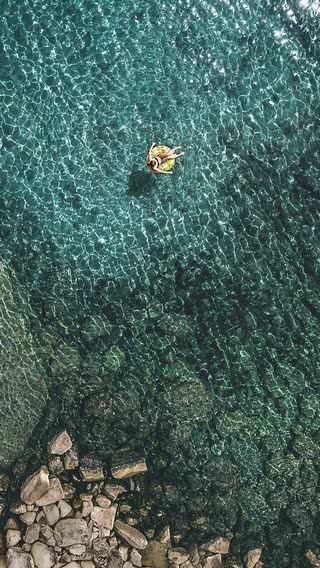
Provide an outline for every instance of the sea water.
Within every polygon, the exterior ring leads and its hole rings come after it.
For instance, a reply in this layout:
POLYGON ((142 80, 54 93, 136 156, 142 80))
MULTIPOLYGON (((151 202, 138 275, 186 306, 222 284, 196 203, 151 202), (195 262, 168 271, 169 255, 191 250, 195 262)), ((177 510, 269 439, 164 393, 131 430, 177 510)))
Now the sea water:
POLYGON ((317 543, 318 492, 316 478, 319 455, 319 244, 320 6, 318 0, 171 0, 153 1, 79 0, 4 0, 1 4, 1 46, 0 59, 1 129, 0 256, 33 314, 28 324, 36 342, 49 394, 46 414, 55 426, 67 426, 87 450, 105 453, 126 444, 146 451, 154 478, 176 486, 179 515, 169 497, 161 504, 174 521, 182 515, 185 532, 234 534, 240 543, 261 544, 267 549, 269 566, 300 566, 305 542, 317 543), (144 158, 152 142, 185 147, 172 175, 156 176, 147 170, 144 158), (116 401, 109 441, 102 440, 104 419, 93 414, 94 405, 108 396, 116 401), (188 508, 188 500, 198 504, 188 508))

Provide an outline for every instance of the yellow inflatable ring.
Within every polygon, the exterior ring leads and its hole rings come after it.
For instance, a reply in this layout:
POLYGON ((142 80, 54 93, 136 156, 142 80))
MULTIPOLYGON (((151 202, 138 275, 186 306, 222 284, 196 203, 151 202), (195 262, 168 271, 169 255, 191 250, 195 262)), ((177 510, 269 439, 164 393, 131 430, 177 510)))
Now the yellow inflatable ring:
MULTIPOLYGON (((167 155, 170 148, 166 146, 162 145, 158 145, 160 146, 155 146, 151 151, 151 156, 154 157, 159 156, 160 158, 165 156, 167 155)), ((167 161, 160 165, 160 169, 163 171, 169 171, 174 167, 176 160, 172 159, 167 161)))

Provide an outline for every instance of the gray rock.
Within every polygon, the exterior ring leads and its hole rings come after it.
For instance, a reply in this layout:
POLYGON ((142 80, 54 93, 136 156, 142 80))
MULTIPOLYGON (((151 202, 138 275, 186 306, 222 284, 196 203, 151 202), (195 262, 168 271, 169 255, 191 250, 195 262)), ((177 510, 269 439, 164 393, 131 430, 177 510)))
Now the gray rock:
POLYGON ((0 359, 0 420, 1 428, 0 467, 9 465, 25 445, 38 421, 47 399, 47 388, 44 378, 44 371, 38 364, 35 354, 36 346, 29 330, 28 316, 32 313, 30 307, 24 299, 24 295, 20 290, 18 284, 8 272, 4 264, 0 263, 0 334, 1 348, 3 355, 0 359))
POLYGON ((106 496, 99 494, 96 498, 96 502, 98 506, 104 508, 108 508, 111 504, 111 500, 106 497, 106 496))
POLYGON ((64 470, 64 466, 62 460, 60 456, 55 456, 48 459, 48 467, 50 472, 55 475, 62 473, 64 470))
POLYGON ((57 544, 63 547, 71 546, 77 544, 87 544, 89 540, 89 533, 87 523, 82 519, 68 519, 63 519, 58 522, 55 527, 55 535, 57 544))
POLYGON ((113 550, 108 560, 107 568, 123 568, 123 561, 118 551, 114 550, 113 550))
POLYGON ((221 537, 216 537, 208 542, 200 546, 200 550, 203 550, 207 552, 223 554, 228 554, 229 550, 230 542, 226 537, 223 537, 219 536, 221 537))
POLYGON ((146 472, 147 471, 147 467, 145 459, 137 454, 125 451, 120 451, 113 456, 112 463, 111 472, 113 476, 118 479, 122 479, 146 472))
POLYGON ((59 520, 60 516, 60 512, 58 506, 55 504, 51 504, 43 507, 43 511, 46 517, 49 526, 50 525, 54 525, 59 520))
POLYGON ((66 453, 67 451, 71 449, 72 445, 72 441, 69 435, 66 431, 62 431, 59 435, 55 436, 48 446, 48 454, 62 455, 66 453))
POLYGON ((68 452, 66 452, 63 459, 64 459, 64 466, 66 470, 72 470, 78 467, 79 463, 78 454, 75 449, 71 448, 68 452))
POLYGON ((81 561, 81 568, 95 568, 95 566, 94 562, 90 561, 81 561))
POLYGON ((168 551, 168 557, 169 561, 177 565, 178 565, 182 564, 188 560, 190 555, 188 551, 185 549, 181 547, 177 547, 175 548, 170 548, 168 551))
POLYGON ((203 564, 203 568, 222 568, 222 558, 221 554, 215 554, 215 555, 207 557, 204 561, 203 564))
POLYGON ((93 542, 93 556, 95 563, 98 568, 104 568, 108 566, 109 559, 111 555, 113 548, 108 542, 107 538, 96 538, 93 542))
POLYGON ((55 559, 53 551, 49 549, 47 545, 40 542, 36 542, 32 545, 31 552, 32 556, 35 564, 37 568, 51 568, 55 561, 55 559))
POLYGON ((111 530, 113 529, 115 518, 116 516, 117 506, 113 505, 108 508, 94 507, 93 511, 91 514, 91 518, 94 524, 98 527, 102 527, 111 530))
POLYGON ((49 474, 48 469, 43 465, 42 467, 30 476, 23 484, 21 490, 21 500, 25 503, 31 505, 33 504, 44 495, 50 486, 49 479, 49 474))
POLYGON ((73 561, 69 563, 64 566, 64 568, 80 568, 80 564, 77 562, 73 561))
POLYGON ((114 525, 116 532, 129 544, 133 547, 139 549, 143 549, 149 544, 146 538, 141 532, 127 524, 120 521, 116 521, 114 525))
POLYGON ((27 512, 27 507, 25 503, 23 503, 21 499, 18 499, 12 506, 9 511, 15 514, 23 514, 27 512))
POLYGON ((103 491, 111 500, 115 500, 121 494, 127 491, 126 490, 122 485, 105 484, 103 490, 103 491))
POLYGON ((38 540, 40 535, 40 525, 36 524, 35 524, 28 526, 26 532, 24 536, 24 541, 28 544, 32 544, 38 540))
POLYGON ((142 560, 143 566, 149 566, 152 568, 168 568, 167 550, 167 546, 161 543, 154 540, 150 542, 146 548, 142 552, 142 560))
POLYGON ((82 517, 84 517, 84 518, 90 515, 93 511, 93 505, 92 501, 83 501, 82 510, 82 517))
POLYGON ((140 568, 142 565, 142 556, 136 549, 132 549, 131 553, 130 554, 130 560, 134 566, 138 567, 140 568))
POLYGON ((20 518, 23 523, 27 525, 32 525, 34 522, 36 518, 36 514, 37 515, 35 511, 28 511, 20 515, 20 518))
POLYGON ((83 479, 88 482, 93 481, 103 480, 104 476, 102 463, 97 459, 90 456, 85 456, 81 461, 80 465, 80 469, 83 479))
POLYGON ((32 557, 30 553, 25 553, 22 549, 18 548, 12 548, 8 550, 6 558, 7 560, 7 568, 34 568, 34 562, 32 557))
POLYGON ((254 568, 259 561, 262 553, 262 548, 257 548, 249 550, 245 557, 245 561, 247 568, 254 568))
POLYGON ((11 548, 16 546, 21 540, 22 536, 20 530, 12 529, 8 529, 6 535, 6 542, 7 548, 11 548))
POLYGON ((86 546, 81 544, 77 545, 74 545, 69 548, 70 555, 71 554, 77 556, 82 556, 86 551, 86 546))
POLYGON ((59 479, 55 477, 49 480, 49 487, 47 491, 36 501, 36 506, 42 506, 49 505, 55 503, 64 498, 64 492, 59 479))
POLYGON ((41 535, 45 541, 48 546, 55 546, 56 543, 55 540, 54 532, 52 528, 48 526, 42 526, 40 530, 41 535))
POLYGON ((62 500, 58 503, 60 518, 63 518, 67 516, 72 510, 72 508, 66 501, 62 500))

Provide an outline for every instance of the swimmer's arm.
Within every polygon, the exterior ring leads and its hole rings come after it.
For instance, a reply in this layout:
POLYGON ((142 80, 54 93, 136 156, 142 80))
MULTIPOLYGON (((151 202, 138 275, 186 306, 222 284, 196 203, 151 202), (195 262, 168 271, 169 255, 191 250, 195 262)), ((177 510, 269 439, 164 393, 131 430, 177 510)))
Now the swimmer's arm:
POLYGON ((152 155, 151 154, 153 147, 157 144, 153 143, 150 148, 148 154, 148 160, 149 162, 152 158, 152 155))
POLYGON ((158 168, 154 167, 153 170, 153 171, 157 171, 155 172, 163 174, 168 174, 172 175, 174 173, 171 171, 164 171, 158 168))

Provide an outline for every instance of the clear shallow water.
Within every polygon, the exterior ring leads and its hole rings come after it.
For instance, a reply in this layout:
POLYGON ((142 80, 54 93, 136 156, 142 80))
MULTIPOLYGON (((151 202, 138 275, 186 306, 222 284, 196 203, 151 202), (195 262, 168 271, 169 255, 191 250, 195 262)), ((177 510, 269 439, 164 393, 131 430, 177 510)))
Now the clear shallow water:
MULTIPOLYGON (((315 527, 319 497, 316 479, 319 437, 319 123, 319 5, 305 2, 122 2, 67 2, 4 2, 2 8, 0 69, 2 116, 0 254, 28 298, 35 353, 50 394, 44 422, 67 425, 87 448, 107 457, 108 451, 124 444, 146 448, 155 480, 174 480, 177 501, 167 495, 160 501, 177 523, 200 533, 231 530, 243 545, 260 542, 267 547, 269 565, 298 566, 305 541, 318 542, 315 527), (154 177, 144 167, 145 152, 152 141, 187 146, 186 155, 171 176, 154 177), (109 415, 97 410, 106 400, 112 401, 109 415)), ((13 411, 9 389, 4 413, 13 411)))

